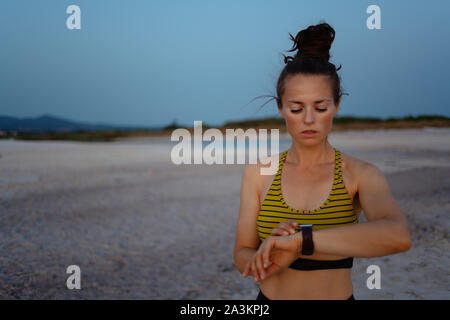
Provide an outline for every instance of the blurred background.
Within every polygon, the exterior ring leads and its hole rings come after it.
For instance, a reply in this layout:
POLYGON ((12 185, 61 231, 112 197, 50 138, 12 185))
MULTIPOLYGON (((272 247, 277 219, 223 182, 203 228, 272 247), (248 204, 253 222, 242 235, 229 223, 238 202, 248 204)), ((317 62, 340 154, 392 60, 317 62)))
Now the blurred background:
POLYGON ((243 165, 174 165, 169 157, 173 146, 169 134, 178 127, 192 128, 195 119, 202 121, 205 127, 230 128, 281 128, 281 150, 291 145, 273 100, 260 108, 269 98, 253 98, 276 94, 276 81, 284 65, 282 54, 293 55, 289 33, 295 36, 301 29, 325 21, 337 31, 329 60, 338 67, 344 93, 330 141, 341 151, 373 163, 386 174, 394 195, 408 216, 415 246, 409 252, 382 258, 356 259, 353 273, 356 299, 417 299, 448 298, 448 239, 450 131, 448 92, 450 20, 448 20, 449 1, 285 1, 169 1, 3 0, 0 4, 0 211, 2 218, 0 232, 0 299, 255 299, 258 289, 251 279, 242 279, 232 260, 243 165), (371 263, 380 265, 383 277, 381 290, 368 290, 365 270, 371 263), (78 265, 81 270, 81 290, 69 290, 66 285, 68 265, 78 265), (80 6, 81 29, 69 30, 66 24, 71 15, 65 11, 71 5, 80 6), (367 8, 375 3, 380 9, 381 29, 369 29, 367 8))

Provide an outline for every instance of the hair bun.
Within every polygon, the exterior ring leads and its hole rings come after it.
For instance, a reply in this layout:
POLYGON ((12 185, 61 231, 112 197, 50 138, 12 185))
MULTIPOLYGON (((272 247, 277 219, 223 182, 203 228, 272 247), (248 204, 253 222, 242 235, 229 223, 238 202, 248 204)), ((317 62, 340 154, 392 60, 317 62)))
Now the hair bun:
POLYGON ((295 38, 289 33, 291 39, 294 43, 293 48, 287 52, 298 51, 295 57, 285 57, 285 63, 289 62, 289 60, 293 60, 298 57, 308 57, 323 58, 328 61, 330 57, 329 50, 330 52, 331 45, 334 40, 335 36, 335 31, 328 23, 322 23, 314 26, 310 26, 306 29, 302 30, 297 34, 295 38))

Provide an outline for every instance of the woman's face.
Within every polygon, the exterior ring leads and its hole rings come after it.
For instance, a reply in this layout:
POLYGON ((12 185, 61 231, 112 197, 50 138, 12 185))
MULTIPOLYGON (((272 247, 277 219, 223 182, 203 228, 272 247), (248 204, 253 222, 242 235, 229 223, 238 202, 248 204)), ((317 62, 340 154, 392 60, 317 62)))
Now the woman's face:
POLYGON ((282 97, 281 106, 278 110, 285 120, 287 129, 289 133, 296 142, 310 146, 323 143, 331 129, 333 117, 337 114, 339 104, 335 105, 332 93, 332 89, 330 81, 328 77, 323 75, 313 75, 295 74, 286 78, 284 93, 282 97), (306 130, 315 130, 312 134, 302 131, 306 130))

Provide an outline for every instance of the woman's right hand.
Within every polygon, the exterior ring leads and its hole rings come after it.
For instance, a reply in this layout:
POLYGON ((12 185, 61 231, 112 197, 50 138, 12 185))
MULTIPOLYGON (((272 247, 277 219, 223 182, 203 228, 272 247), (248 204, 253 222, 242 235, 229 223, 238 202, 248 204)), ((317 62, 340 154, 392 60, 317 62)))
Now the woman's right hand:
MULTIPOLYGON (((273 228, 270 235, 273 236, 289 236, 295 234, 298 226, 297 222, 292 220, 288 220, 278 224, 277 227, 273 228)), ((245 277, 249 276, 253 276, 256 282, 262 281, 262 275, 258 273, 256 265, 255 258, 258 253, 255 253, 251 260, 254 263, 248 263, 245 268, 243 275, 245 277)))
POLYGON ((272 229, 271 234, 273 236, 288 236, 293 234, 297 232, 296 230, 298 226, 297 222, 293 220, 288 220, 283 222, 279 223, 277 227, 272 229))
POLYGON ((302 245, 302 239, 300 233, 295 233, 288 236, 269 236, 263 241, 258 249, 251 259, 244 268, 243 277, 246 277, 251 274, 255 279, 258 282, 267 278, 273 274, 289 266, 299 255, 300 249, 302 245))

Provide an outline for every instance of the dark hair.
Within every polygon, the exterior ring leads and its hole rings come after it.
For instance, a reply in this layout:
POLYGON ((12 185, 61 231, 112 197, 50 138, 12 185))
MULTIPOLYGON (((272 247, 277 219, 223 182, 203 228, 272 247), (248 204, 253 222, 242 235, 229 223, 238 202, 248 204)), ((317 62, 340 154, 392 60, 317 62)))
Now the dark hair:
POLYGON ((294 57, 284 55, 285 66, 281 72, 277 81, 276 92, 277 96, 268 96, 276 100, 279 109, 281 106, 281 98, 284 93, 284 87, 286 78, 290 75, 294 75, 298 73, 316 75, 325 75, 330 77, 332 87, 334 103, 337 104, 340 100, 341 96, 345 94, 341 89, 340 78, 336 72, 341 69, 341 65, 336 69, 335 65, 328 61, 330 57, 329 51, 335 37, 335 31, 330 25, 324 22, 307 28, 298 32, 295 38, 289 33, 291 39, 294 43, 292 48, 287 52, 297 51, 294 57))

